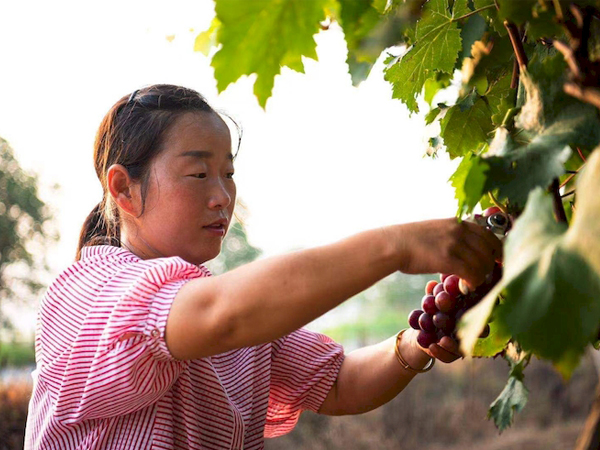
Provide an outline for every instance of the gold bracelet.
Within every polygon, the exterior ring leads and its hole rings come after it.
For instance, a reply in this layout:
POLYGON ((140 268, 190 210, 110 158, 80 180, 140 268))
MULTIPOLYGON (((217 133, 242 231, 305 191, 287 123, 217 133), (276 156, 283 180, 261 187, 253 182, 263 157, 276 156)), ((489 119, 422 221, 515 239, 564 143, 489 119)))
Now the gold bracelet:
POLYGON ((435 358, 431 358, 430 360, 423 369, 416 369, 410 366, 405 360, 402 356, 399 349, 399 345, 401 340, 402 334, 408 329, 403 329, 397 334, 395 348, 395 353, 398 360, 404 369, 418 373, 424 373, 430 370, 434 366, 435 362, 435 358))

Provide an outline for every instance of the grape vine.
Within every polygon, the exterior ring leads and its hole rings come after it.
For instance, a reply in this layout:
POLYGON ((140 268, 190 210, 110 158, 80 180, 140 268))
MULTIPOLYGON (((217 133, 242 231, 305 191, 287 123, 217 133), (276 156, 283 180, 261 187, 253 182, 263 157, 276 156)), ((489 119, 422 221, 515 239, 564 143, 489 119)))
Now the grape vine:
MULTIPOLYGON (((302 57, 316 58, 314 34, 327 31, 335 20, 342 26, 348 46, 348 64, 354 84, 366 78, 381 52, 387 53, 385 79, 391 84, 393 97, 404 103, 412 114, 426 107, 425 123, 439 123, 439 136, 430 140, 438 144, 433 152, 444 151, 461 162, 450 180, 458 201, 457 217, 464 218, 493 205, 516 220, 505 242, 505 256, 502 277, 460 320, 444 311, 453 300, 425 297, 423 312, 410 315, 411 325, 428 330, 430 340, 437 331, 448 332, 458 320, 458 334, 463 352, 476 357, 504 356, 511 366, 507 386, 490 408, 490 415, 501 430, 508 426, 527 400, 523 371, 532 356, 550 361, 566 380, 572 375, 587 347, 598 342, 600 319, 600 197, 600 107, 600 0, 263 0, 259 2, 240 0, 216 0, 216 18, 209 30, 198 36, 195 48, 206 52, 211 42, 219 48, 211 58, 220 91, 243 75, 257 74, 254 91, 261 105, 265 107, 282 65, 302 72, 302 57), (454 102, 436 102, 437 94, 458 83, 460 92, 454 102), (491 318, 489 336, 479 339, 491 318), (400 45, 406 49, 400 54, 392 54, 400 45)), ((599 429, 600 418, 586 433, 599 429)), ((436 293, 433 283, 426 292, 436 293)))

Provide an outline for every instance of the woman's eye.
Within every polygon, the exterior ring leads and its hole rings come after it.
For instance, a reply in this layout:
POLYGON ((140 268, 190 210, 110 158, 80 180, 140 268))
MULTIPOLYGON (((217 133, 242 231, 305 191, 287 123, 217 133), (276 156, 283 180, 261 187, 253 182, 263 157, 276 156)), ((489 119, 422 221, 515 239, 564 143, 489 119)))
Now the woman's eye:
POLYGON ((228 173, 226 174, 228 175, 226 175, 228 179, 233 179, 234 175, 234 173, 232 172, 228 173))
POLYGON ((199 173, 198 174, 194 174, 190 175, 193 176, 193 177, 202 179, 207 177, 207 174, 205 173, 199 173))

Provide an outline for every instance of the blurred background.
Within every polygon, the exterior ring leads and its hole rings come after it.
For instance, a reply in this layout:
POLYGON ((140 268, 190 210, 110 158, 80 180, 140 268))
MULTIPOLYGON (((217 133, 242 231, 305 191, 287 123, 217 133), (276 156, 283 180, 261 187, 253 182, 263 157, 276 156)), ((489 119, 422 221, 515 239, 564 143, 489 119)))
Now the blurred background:
MULTIPOLYGON (((252 78, 243 78, 218 95, 209 58, 193 50, 196 35, 209 27, 214 14, 212 0, 173 0, 169 3, 135 0, 94 3, 59 0, 51 2, 33 1, 0 3, 0 333, 0 449, 21 449, 34 360, 33 345, 36 310, 45 285, 73 261, 80 227, 102 195, 92 164, 92 140, 103 116, 117 99, 142 86, 155 83, 181 84, 202 92, 213 106, 232 116, 243 128, 242 146, 235 164, 239 198, 238 220, 228 235, 221 256, 208 264, 218 274, 245 262, 296 249, 326 244, 367 228, 455 215, 457 205, 447 180, 457 164, 444 157, 426 157, 429 130, 424 128, 422 119, 391 98, 389 85, 382 78, 383 61, 377 63, 366 81, 354 88, 348 73, 344 35, 335 23, 316 36, 319 61, 305 60, 306 74, 283 69, 264 111, 252 94, 252 78)), ((505 386, 509 366, 502 360, 463 360, 448 366, 439 363, 432 372, 418 378, 395 401, 369 414, 332 419, 305 412, 293 433, 266 443, 268 449, 392 449, 418 446, 423 449, 562 449, 572 447, 588 412, 598 377, 591 359, 587 357, 568 385, 547 365, 533 360, 524 380, 530 391, 529 403, 512 428, 500 436, 486 417, 488 407, 505 386)), ((343 343, 347 351, 388 337, 405 327, 407 313, 418 306, 428 277, 395 274, 307 326, 343 343)))

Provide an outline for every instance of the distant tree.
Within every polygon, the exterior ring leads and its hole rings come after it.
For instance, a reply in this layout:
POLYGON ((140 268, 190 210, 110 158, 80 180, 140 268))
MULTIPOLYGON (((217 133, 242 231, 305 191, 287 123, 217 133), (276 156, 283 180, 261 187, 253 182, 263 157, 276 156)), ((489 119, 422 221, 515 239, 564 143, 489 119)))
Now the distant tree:
POLYGON ((222 246, 222 250, 219 256, 213 260, 209 262, 208 266, 214 274, 218 274, 226 272, 246 263, 253 261, 262 254, 261 250, 251 245, 248 241, 244 225, 239 221, 235 220, 232 224, 224 241, 222 246))
POLYGON ((17 160, 12 149, 6 140, 0 138, 0 332, 11 328, 10 320, 3 313, 2 307, 9 301, 24 302, 34 297, 42 288, 41 276, 47 269, 45 251, 48 243, 58 238, 56 231, 51 229, 52 215, 48 207, 39 197, 37 176, 24 171, 17 160))

